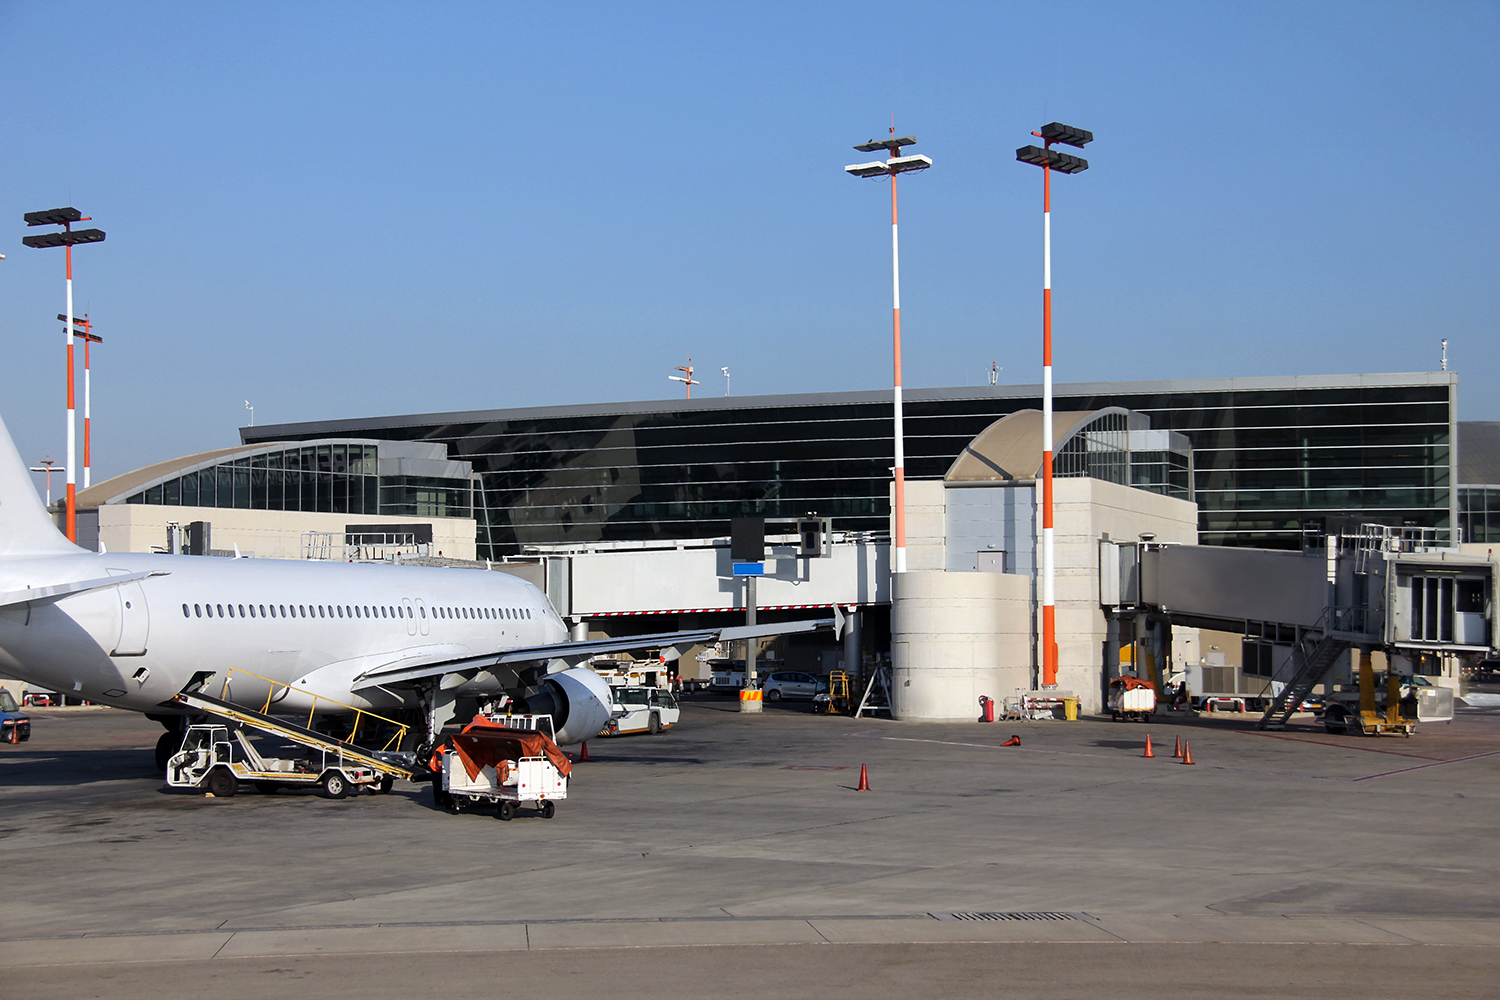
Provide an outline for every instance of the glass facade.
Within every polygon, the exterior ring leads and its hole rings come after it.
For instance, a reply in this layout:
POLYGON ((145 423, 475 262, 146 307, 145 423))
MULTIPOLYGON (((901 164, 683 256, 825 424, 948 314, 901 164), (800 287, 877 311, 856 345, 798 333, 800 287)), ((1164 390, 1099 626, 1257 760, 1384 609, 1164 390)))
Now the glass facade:
POLYGON ((124 498, 125 503, 355 514, 469 517, 469 481, 407 476, 380 477, 377 442, 319 441, 304 447, 252 450, 148 484, 124 498))
MULTIPOLYGON (((245 429, 246 440, 282 441, 339 435, 446 443, 453 458, 471 462, 483 485, 478 538, 481 558, 517 553, 529 545, 724 536, 731 517, 825 515, 841 530, 884 532, 888 527, 892 416, 888 393, 863 392, 824 395, 756 397, 371 419, 245 429)), ((1152 429, 1185 435, 1193 449, 1191 473, 1203 543, 1298 548, 1307 523, 1329 514, 1442 527, 1450 526, 1454 375, 1306 379, 1141 383, 1058 387, 1058 410, 1095 410, 1114 405, 1149 415, 1152 429)), ((968 442, 997 418, 1024 408, 1040 409, 1040 398, 1003 387, 909 391, 906 404, 907 472, 910 479, 939 479, 968 442)), ((1142 461, 1140 477, 1166 491, 1183 489, 1188 469, 1166 448, 1155 466, 1142 461)))
POLYGON ((1461 485, 1458 489, 1459 521, 1461 532, 1460 541, 1467 543, 1491 544, 1500 542, 1500 485, 1461 485))

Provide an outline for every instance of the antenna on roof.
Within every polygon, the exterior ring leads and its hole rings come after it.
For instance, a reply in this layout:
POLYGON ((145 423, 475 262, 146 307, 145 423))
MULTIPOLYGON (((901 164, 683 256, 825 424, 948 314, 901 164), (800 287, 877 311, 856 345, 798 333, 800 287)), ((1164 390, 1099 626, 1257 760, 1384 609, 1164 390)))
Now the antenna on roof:
POLYGON ((691 358, 689 355, 686 366, 679 366, 675 369, 684 373, 682 376, 669 376, 670 380, 682 382, 685 384, 686 392, 686 398, 691 399, 691 386, 701 384, 692 378, 694 368, 691 363, 691 358))

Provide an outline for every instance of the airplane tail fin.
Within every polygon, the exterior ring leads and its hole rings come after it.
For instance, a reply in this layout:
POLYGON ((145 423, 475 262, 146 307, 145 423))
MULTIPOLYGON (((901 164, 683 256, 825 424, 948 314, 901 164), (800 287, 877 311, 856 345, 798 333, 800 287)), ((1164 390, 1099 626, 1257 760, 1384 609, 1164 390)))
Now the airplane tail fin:
POLYGON ((2 418, 0 418, 0 557, 45 555, 75 553, 80 551, 58 530, 40 498, 2 418))

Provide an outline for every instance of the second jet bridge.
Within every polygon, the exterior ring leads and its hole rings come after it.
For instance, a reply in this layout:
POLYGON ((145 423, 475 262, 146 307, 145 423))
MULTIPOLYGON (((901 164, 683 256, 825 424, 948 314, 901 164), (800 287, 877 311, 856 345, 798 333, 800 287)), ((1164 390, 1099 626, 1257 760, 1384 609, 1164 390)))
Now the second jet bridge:
POLYGON ((1260 725, 1279 728, 1349 648, 1386 651, 1393 664, 1409 664, 1425 654, 1488 653, 1496 635, 1496 563, 1434 544, 1429 532, 1364 524, 1357 534, 1327 536, 1324 548, 1300 552, 1209 546, 1102 542, 1100 595, 1107 614, 1120 618, 1143 614, 1178 625, 1268 637, 1293 648, 1290 668, 1260 725))

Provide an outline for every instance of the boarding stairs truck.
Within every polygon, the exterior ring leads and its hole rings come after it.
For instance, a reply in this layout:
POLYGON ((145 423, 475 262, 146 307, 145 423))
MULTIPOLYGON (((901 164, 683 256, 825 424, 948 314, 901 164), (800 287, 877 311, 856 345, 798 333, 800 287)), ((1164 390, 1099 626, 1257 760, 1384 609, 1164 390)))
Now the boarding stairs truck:
MULTIPOLYGON (((242 782, 250 782, 263 792, 271 793, 283 787, 319 787, 326 798, 342 799, 361 787, 388 793, 397 777, 412 778, 413 771, 401 755, 385 750, 373 750, 311 730, 311 713, 306 727, 267 714, 275 689, 285 686, 258 675, 240 672, 272 686, 261 712, 200 691, 206 676, 196 678, 172 702, 213 721, 188 726, 181 749, 169 759, 166 771, 168 787, 202 789, 217 797, 234 796, 242 782), (305 758, 283 759, 262 756, 248 736, 251 730, 307 748, 310 752, 305 758)), ((408 730, 401 724, 352 707, 330 703, 354 713, 354 733, 369 719, 395 728, 386 746, 398 746, 408 730)), ((226 677, 223 694, 227 694, 230 680, 226 677)))

